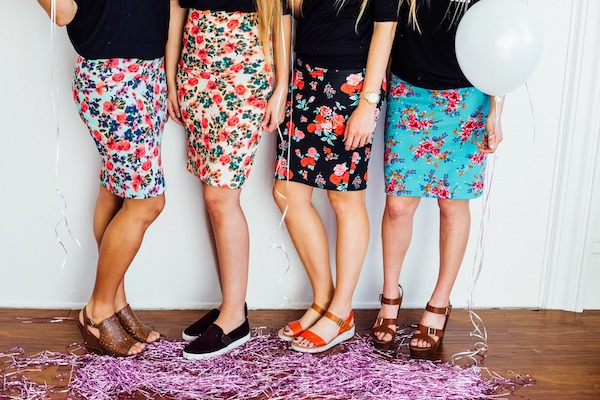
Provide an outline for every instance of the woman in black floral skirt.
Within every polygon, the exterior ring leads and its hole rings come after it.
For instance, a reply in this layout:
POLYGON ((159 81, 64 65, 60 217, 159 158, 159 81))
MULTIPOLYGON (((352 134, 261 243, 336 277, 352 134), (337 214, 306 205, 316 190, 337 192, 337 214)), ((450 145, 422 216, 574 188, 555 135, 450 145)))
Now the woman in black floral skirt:
POLYGON ((281 210, 288 208, 285 219, 288 230, 309 277, 314 292, 314 304, 298 321, 293 321, 279 331, 279 337, 292 343, 293 350, 314 353, 324 351, 352 337, 354 333, 352 298, 367 250, 369 235, 369 224, 365 201, 365 194, 372 137, 384 94, 384 78, 396 24, 398 0, 289 0, 298 21, 296 33, 296 58, 287 122, 282 125, 283 140, 279 139, 274 198, 281 210), (336 284, 334 288, 330 267, 327 237, 323 224, 311 201, 314 188, 326 189, 337 220, 336 267, 336 284))

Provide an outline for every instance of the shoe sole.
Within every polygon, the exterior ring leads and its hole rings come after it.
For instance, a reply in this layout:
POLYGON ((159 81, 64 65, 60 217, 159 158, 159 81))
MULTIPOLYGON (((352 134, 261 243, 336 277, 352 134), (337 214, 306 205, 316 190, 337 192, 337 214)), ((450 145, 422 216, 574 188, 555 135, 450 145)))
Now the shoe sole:
POLYGON ((231 343, 224 348, 213 352, 207 353, 199 353, 201 354, 189 353, 183 351, 183 358, 190 360, 197 360, 209 358, 218 356, 226 353, 246 343, 251 337, 250 331, 247 335, 231 343))
POLYGON ((318 347, 304 348, 306 347, 297 346, 292 343, 291 348, 296 351, 304 353, 308 353, 312 354, 319 353, 326 351, 343 342, 352 338, 355 334, 355 325, 350 330, 343 333, 339 335, 335 338, 329 343, 323 346, 318 347))
POLYGON ((183 340, 190 342, 198 338, 200 335, 193 336, 191 335, 187 335, 184 330, 181 335, 183 340))

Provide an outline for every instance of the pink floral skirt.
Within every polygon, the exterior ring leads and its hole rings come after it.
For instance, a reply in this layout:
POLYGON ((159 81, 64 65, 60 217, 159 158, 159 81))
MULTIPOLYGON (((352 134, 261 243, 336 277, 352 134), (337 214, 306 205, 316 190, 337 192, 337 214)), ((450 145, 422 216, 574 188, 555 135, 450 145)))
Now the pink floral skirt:
POLYGON ((203 11, 190 9, 184 32, 184 45, 178 71, 178 93, 182 116, 188 139, 188 170, 208 185, 234 189, 242 187, 250 173, 256 150, 262 134, 260 126, 273 85, 272 64, 266 60, 263 48, 258 37, 258 21, 255 13, 216 11, 203 11))
POLYGON ((116 59, 90 60, 78 57, 73 83, 73 95, 81 117, 87 126, 94 140, 101 158, 100 184, 110 192, 122 198, 141 199, 158 196, 165 191, 164 173, 161 164, 161 143, 163 130, 166 119, 166 98, 167 90, 163 60, 116 59))

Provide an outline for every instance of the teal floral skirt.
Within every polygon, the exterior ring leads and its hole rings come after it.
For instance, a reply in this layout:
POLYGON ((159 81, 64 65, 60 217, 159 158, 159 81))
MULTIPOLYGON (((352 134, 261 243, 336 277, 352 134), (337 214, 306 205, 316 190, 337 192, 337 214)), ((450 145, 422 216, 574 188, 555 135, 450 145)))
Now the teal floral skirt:
POLYGON ((476 143, 481 141, 485 134, 485 124, 489 106, 489 97, 473 87, 443 90, 429 90, 412 85, 392 75, 387 104, 384 165, 386 195, 393 196, 426 197, 442 199, 470 199, 482 196, 484 184, 485 154, 478 151, 476 143))

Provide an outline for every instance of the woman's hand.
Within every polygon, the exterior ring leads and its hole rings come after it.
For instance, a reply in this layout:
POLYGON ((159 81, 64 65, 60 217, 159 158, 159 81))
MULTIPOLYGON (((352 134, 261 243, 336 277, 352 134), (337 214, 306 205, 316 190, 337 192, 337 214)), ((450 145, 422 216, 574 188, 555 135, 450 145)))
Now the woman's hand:
POLYGON ((504 97, 491 97, 490 102, 490 110, 487 117, 485 126, 486 134, 482 139, 482 141, 477 143, 477 147, 480 152, 487 154, 493 153, 496 151, 497 147, 503 139, 503 134, 501 121, 504 99, 504 97))
POLYGON ((272 94, 267 104, 262 122, 261 123, 261 129, 267 132, 273 132, 277 127, 280 124, 284 121, 285 115, 285 108, 287 96, 287 85, 278 85, 272 94))
POLYGON ((177 93, 175 89, 170 89, 168 92, 168 114, 171 119, 179 125, 184 126, 182 121, 181 116, 180 106, 179 106, 177 93))
POLYGON ((343 138, 345 145, 345 150, 347 151, 362 147, 369 143, 373 134, 375 126, 375 114, 377 107, 361 99, 358 107, 354 110, 346 123, 346 127, 343 138))

